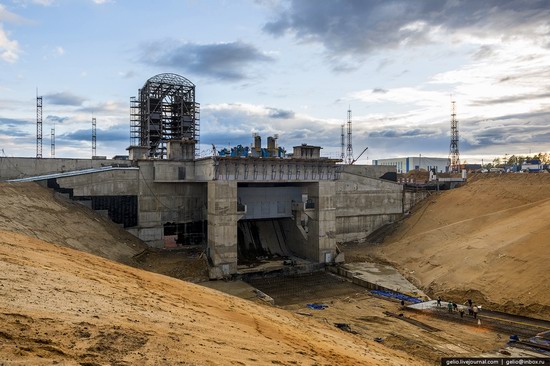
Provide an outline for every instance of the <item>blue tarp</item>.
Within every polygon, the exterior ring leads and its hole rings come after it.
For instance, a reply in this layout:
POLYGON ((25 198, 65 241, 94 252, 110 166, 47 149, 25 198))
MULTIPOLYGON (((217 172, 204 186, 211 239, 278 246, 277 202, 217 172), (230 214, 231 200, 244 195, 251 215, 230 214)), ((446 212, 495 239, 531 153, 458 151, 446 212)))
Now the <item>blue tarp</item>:
POLYGON ((371 293, 377 295, 382 296, 389 297, 410 302, 415 304, 418 303, 422 302, 422 300, 414 297, 409 296, 399 293, 390 291, 380 290, 370 290, 371 293))
POLYGON ((329 305, 322 304, 310 303, 312 304, 307 304, 306 306, 311 309, 316 310, 323 310, 329 307, 327 306, 329 305))

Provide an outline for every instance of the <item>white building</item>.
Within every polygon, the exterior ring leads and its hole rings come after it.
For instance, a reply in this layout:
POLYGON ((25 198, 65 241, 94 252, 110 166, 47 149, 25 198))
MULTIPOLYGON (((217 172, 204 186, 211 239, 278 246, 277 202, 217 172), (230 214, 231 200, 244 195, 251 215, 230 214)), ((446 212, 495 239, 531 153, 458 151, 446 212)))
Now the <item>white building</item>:
POLYGON ((421 169, 428 170, 435 170, 436 173, 442 173, 448 171, 449 160, 446 158, 441 158, 417 156, 418 157, 409 157, 385 159, 373 160, 373 165, 391 166, 395 166, 397 170, 397 173, 406 173, 412 170, 417 170, 421 169))

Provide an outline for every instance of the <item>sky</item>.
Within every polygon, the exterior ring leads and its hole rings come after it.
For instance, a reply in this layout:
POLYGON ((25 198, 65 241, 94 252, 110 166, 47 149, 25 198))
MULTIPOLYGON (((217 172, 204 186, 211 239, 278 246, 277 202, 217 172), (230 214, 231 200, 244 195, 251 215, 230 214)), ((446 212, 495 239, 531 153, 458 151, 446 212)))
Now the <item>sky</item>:
POLYGON ((323 147, 322 156, 340 158, 341 149, 341 125, 346 122, 348 108, 352 111, 353 151, 355 158, 368 147, 358 163, 367 164, 376 159, 412 156, 449 157, 451 101, 455 100, 461 162, 475 163, 509 155, 525 155, 550 151, 550 1, 544 0, 217 0, 0 0, 0 156, 36 156, 36 95, 43 96, 43 158, 51 158, 51 132, 55 127, 55 157, 89 158, 92 154, 91 119, 97 118, 97 155, 124 155, 130 143, 129 101, 150 77, 163 73, 180 74, 196 85, 196 101, 200 103, 200 155, 210 156, 212 143, 218 148, 251 144, 253 132, 264 138, 278 133, 278 143, 289 151, 295 146, 304 143, 323 147))

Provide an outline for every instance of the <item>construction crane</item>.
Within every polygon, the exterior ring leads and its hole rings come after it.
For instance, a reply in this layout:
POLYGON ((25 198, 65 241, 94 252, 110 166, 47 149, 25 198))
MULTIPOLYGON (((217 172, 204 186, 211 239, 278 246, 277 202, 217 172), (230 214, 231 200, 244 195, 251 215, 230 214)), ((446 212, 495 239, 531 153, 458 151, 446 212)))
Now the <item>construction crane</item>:
POLYGON ((354 164, 368 149, 368 147, 366 147, 361 153, 360 155, 359 153, 359 156, 351 161, 350 165, 354 164))

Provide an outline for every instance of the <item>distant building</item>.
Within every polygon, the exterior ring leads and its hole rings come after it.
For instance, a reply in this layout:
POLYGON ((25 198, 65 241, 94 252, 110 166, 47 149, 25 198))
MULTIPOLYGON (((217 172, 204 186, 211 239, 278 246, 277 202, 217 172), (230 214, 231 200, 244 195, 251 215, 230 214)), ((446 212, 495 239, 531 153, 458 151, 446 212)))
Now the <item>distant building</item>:
POLYGON ((543 170, 543 165, 542 165, 540 160, 532 159, 534 160, 526 160, 521 166, 522 171, 537 172, 543 170))
POLYGON ((439 158, 418 156, 416 157, 409 157, 385 159, 373 160, 373 165, 391 166, 395 166, 398 173, 407 173, 412 170, 417 170, 421 169, 428 170, 435 170, 436 173, 440 173, 447 172, 448 168, 449 160, 446 158, 439 158))
POLYGON ((469 172, 472 172, 479 171, 482 169, 482 165, 480 164, 469 164, 465 163, 460 165, 460 171, 465 170, 469 172))

